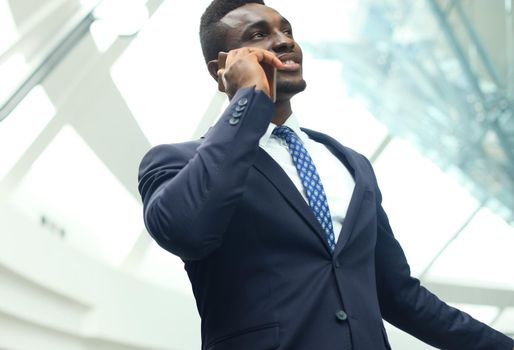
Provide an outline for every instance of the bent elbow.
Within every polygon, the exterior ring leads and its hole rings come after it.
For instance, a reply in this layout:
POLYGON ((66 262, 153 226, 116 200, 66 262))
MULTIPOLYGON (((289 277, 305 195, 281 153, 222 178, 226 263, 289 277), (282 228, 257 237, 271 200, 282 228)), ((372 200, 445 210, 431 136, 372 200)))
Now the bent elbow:
MULTIPOLYGON (((221 244, 217 242, 208 242, 197 240, 185 239, 182 237, 179 239, 165 239, 152 235, 158 244, 164 249, 186 261, 197 261, 205 259, 215 251, 221 244)), ((183 236, 189 236, 187 233, 183 236)), ((174 237, 172 234, 170 237, 174 237)))
POLYGON ((146 227, 149 233, 161 247, 184 260, 194 261, 195 260, 201 260, 207 257, 221 245, 221 237, 211 232, 206 228, 201 225, 193 224, 194 220, 190 220, 178 217, 169 211, 165 210, 155 201, 147 207, 144 214, 146 227))

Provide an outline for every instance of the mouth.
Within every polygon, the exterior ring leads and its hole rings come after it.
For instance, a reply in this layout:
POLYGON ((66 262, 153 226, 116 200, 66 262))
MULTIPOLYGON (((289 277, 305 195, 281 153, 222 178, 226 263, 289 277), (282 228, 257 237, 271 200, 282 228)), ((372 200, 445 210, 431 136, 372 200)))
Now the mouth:
POLYGON ((301 69, 301 63, 299 59, 293 55, 289 54, 285 54, 283 55, 277 56, 284 65, 283 67, 278 70, 282 71, 297 71, 301 69))

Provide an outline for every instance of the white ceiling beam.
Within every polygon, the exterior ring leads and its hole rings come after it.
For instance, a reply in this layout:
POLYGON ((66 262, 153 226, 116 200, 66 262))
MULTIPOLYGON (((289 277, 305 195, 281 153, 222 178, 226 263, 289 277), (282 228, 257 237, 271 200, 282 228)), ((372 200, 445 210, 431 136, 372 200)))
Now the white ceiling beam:
POLYGON ((481 305, 487 305, 501 308, 512 307, 514 306, 514 291, 481 287, 458 285, 436 282, 423 282, 423 285, 446 302, 462 304, 481 305))

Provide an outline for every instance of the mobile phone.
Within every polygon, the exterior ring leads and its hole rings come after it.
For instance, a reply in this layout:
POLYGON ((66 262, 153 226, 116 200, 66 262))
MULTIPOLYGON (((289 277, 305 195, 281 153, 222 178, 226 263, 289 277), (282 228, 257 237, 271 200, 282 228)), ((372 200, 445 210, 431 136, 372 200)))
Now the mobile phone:
MULTIPOLYGON (((277 69, 273 66, 265 63, 261 63, 262 68, 265 72, 270 88, 270 97, 273 102, 276 102, 276 79, 277 69)), ((225 68, 228 53, 224 52, 219 52, 218 57, 218 69, 222 69, 225 68)), ((218 90, 222 92, 226 92, 225 86, 224 86, 222 77, 220 76, 218 79, 218 90)))

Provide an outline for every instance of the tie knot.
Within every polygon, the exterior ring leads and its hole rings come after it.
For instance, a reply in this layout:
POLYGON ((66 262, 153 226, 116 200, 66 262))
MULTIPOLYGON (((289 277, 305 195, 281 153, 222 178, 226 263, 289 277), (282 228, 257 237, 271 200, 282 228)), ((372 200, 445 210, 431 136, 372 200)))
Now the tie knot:
POLYGON ((286 126, 283 125, 275 127, 275 128, 272 133, 274 135, 283 139, 287 141, 292 137, 296 136, 293 130, 286 126))

